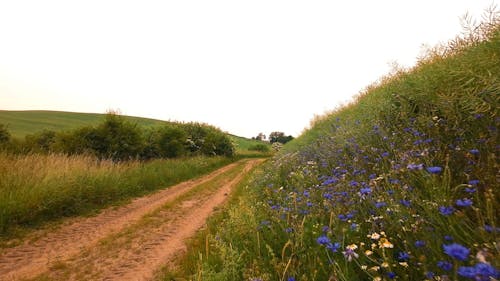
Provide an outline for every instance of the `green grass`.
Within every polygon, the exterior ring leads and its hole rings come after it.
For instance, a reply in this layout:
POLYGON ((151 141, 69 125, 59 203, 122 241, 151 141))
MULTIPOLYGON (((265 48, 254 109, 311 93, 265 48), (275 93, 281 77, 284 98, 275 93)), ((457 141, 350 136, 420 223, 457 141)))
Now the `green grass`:
POLYGON ((236 160, 238 158, 206 157, 198 157, 167 160, 156 160, 149 162, 141 162, 135 161, 120 163, 106 161, 84 156, 40 155, 15 156, 6 154, 0 154, 0 224, 0 237, 15 233, 17 229, 40 225, 45 222, 59 219, 66 216, 75 216, 89 213, 130 198, 140 196, 158 189, 167 187, 186 180, 194 178, 207 173, 236 160))
POLYGON ((287 145, 264 169, 264 173, 257 177, 242 196, 210 232, 205 244, 210 250, 208 255, 199 250, 198 257, 183 277, 189 280, 476 280, 498 280, 500 276, 500 251, 497 244, 500 238, 498 172, 500 168, 498 152, 500 117, 500 17, 496 14, 490 23, 483 24, 466 37, 452 41, 449 45, 434 49, 412 69, 401 69, 367 88, 354 102, 317 119, 310 129, 287 145))
MULTIPOLYGON (((32 134, 46 129, 47 130, 61 131, 70 130, 90 125, 95 125, 104 122, 105 114, 87 113, 64 112, 56 111, 10 111, 0 110, 0 123, 7 125, 10 132, 14 138, 19 138, 21 139, 28 134, 32 134)), ((123 116, 125 120, 146 127, 159 126, 167 121, 128 116, 123 116)))

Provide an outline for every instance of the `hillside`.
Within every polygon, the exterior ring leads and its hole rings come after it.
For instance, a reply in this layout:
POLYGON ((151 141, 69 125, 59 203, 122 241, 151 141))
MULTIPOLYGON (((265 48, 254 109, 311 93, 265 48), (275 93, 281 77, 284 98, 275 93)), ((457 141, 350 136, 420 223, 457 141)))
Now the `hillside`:
MULTIPOLYGON (((0 123, 6 124, 13 137, 18 138, 24 138, 25 135, 30 134, 44 130, 44 129, 58 131, 69 130, 90 125, 95 125, 104 120, 105 114, 52 111, 12 111, 0 110, 0 123)), ((122 116, 128 121, 136 123, 141 126, 148 127, 159 125, 167 121, 165 121, 138 117, 126 116, 122 116)))
POLYGON ((445 46, 439 46, 431 50, 411 69, 399 69, 370 86, 351 103, 317 119, 309 130, 286 146, 255 180, 253 184, 222 220, 213 224, 225 227, 211 229, 200 241, 211 241, 199 245, 211 244, 210 254, 201 247, 189 259, 184 270, 192 276, 203 276, 205 280, 494 280, 500 279, 499 219, 500 193, 498 182, 499 163, 498 159, 500 116, 500 19, 499 13, 490 15, 488 22, 475 26, 445 46))

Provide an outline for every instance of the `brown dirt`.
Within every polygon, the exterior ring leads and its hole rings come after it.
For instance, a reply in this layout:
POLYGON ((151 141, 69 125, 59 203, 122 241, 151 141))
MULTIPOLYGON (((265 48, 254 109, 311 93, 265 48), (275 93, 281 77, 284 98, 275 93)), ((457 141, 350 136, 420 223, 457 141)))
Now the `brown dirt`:
POLYGON ((37 239, 28 239, 21 245, 11 248, 0 250, 0 281, 19 280, 38 277, 48 280, 151 280, 158 269, 165 264, 171 264, 175 258, 185 251, 185 240, 195 234, 203 225, 215 208, 224 202, 232 187, 236 185, 251 168, 262 162, 262 160, 245 160, 229 165, 198 179, 185 182, 145 197, 141 197, 122 207, 106 209, 95 217, 72 219, 53 232, 32 234, 37 239), (215 190, 202 190, 191 195, 188 191, 213 180, 219 187, 215 190), (225 173, 229 173, 244 164, 244 168, 233 177, 217 177, 225 173), (175 204, 171 208, 164 207, 169 204, 175 204))

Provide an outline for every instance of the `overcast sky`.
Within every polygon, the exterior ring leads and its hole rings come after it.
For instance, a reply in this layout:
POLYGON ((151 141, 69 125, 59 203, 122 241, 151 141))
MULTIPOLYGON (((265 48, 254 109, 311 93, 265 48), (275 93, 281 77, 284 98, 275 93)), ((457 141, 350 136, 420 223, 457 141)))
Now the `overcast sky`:
POLYGON ((335 108, 391 70, 390 64, 395 61, 404 66, 413 66, 424 45, 432 46, 453 38, 461 32, 460 18, 467 12, 479 20, 486 9, 498 0, 433 0, 299 1, 247 0, 112 1, 101 0, 93 1, 37 1, 8 0, 0 2, 0 110, 32 110, 37 109, 103 113, 110 109, 119 109, 122 114, 177 121, 196 121, 209 123, 236 135, 250 137, 262 132, 280 131, 297 136, 306 128, 313 117, 335 108))

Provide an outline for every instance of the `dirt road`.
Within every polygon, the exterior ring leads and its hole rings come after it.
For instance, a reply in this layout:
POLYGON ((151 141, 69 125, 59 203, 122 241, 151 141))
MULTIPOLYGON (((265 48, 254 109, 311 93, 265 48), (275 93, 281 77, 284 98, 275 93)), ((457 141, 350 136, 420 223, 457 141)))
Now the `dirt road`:
POLYGON ((22 244, 13 248, 0 249, 0 281, 33 279, 38 280, 151 280, 159 267, 173 262, 176 257, 185 251, 185 240, 195 234, 203 225, 215 208, 223 203, 231 190, 251 168, 259 164, 263 160, 243 160, 224 167, 210 174, 195 180, 185 182, 145 197, 139 198, 125 206, 106 209, 95 217, 72 219, 53 232, 47 233, 35 233, 22 244))

